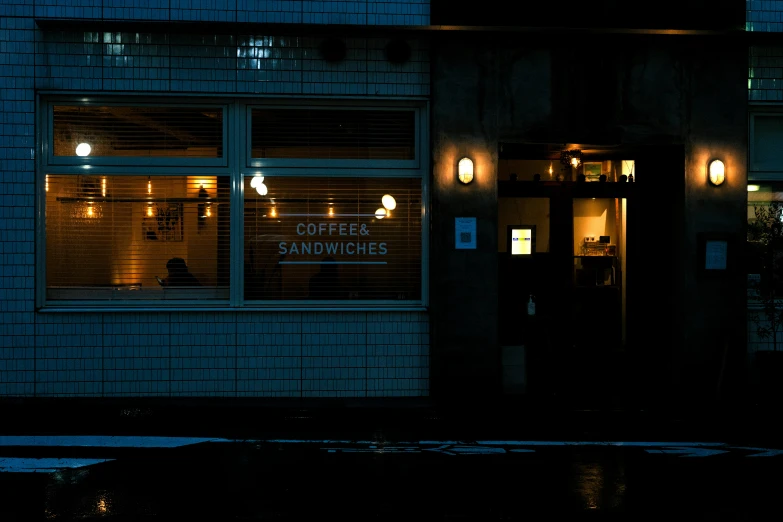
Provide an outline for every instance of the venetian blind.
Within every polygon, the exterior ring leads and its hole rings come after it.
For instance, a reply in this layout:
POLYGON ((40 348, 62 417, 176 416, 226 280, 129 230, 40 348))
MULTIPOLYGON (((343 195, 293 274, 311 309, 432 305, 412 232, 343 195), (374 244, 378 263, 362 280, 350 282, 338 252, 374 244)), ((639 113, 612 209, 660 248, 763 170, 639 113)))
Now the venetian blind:
POLYGON ((158 176, 46 175, 45 180, 46 202, 46 272, 47 300, 132 299, 184 299, 196 304, 203 300, 228 299, 229 269, 229 177, 207 176, 158 176))
POLYGON ((218 108, 177 107, 99 106, 77 106, 55 105, 53 109, 53 152, 55 156, 81 156, 85 155, 103 157, 123 156, 158 157, 218 158, 223 156, 223 110, 218 108), (83 143, 89 144, 89 152, 85 154, 76 148, 83 143))
POLYGON ((246 177, 244 217, 245 298, 251 300, 421 300, 422 213, 421 179, 291 177, 257 178, 246 177))
POLYGON ((411 110, 377 110, 261 108, 254 108, 252 112, 252 158, 342 159, 365 160, 410 160, 415 158, 415 112, 411 110))

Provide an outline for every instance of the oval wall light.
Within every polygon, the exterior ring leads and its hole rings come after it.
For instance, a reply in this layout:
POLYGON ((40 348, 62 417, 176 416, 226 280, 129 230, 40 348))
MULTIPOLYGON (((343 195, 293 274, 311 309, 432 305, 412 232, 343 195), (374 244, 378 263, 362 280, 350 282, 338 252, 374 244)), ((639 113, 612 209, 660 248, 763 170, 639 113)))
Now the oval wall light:
POLYGON ((721 185, 725 180, 725 166, 723 162, 718 159, 714 159, 709 163, 708 170, 708 177, 709 181, 712 185, 717 186, 721 185))
POLYGON ((459 160, 458 167, 458 180, 464 184, 468 184, 474 179, 474 173, 473 162, 469 157, 464 157, 459 160))

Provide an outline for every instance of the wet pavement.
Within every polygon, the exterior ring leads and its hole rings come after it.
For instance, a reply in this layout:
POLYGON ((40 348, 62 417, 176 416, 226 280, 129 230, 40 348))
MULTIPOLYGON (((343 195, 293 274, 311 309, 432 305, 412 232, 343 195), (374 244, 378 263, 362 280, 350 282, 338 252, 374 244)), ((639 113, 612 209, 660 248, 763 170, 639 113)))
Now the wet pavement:
POLYGON ((18 418, 19 410, 6 410, 0 436, 0 520, 329 520, 552 520, 660 520, 665 517, 710 521, 779 520, 783 512, 780 500, 783 483, 783 442, 768 416, 743 413, 656 415, 644 412, 507 411, 501 422, 497 411, 467 416, 430 408, 365 410, 283 409, 274 410, 207 408, 169 410, 143 407, 103 408, 80 409, 18 418))

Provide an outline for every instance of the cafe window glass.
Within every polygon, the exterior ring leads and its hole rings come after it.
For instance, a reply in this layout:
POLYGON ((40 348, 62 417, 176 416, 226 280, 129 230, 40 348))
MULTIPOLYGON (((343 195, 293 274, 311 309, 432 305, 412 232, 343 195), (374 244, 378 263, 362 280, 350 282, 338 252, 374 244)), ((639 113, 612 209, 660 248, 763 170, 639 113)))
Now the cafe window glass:
POLYGON ((256 158, 342 160, 414 160, 416 152, 416 111, 405 110, 342 108, 291 108, 257 107, 251 110, 251 157, 256 158))
POLYGON ((128 105, 99 104, 95 105, 80 105, 54 102, 51 106, 51 136, 49 160, 51 164, 95 164, 114 165, 120 157, 125 165, 224 165, 224 108, 220 106, 128 105))
POLYGON ((245 266, 244 291, 247 300, 298 301, 421 301, 422 273, 421 210, 421 180, 412 178, 266 177, 253 175, 245 177, 245 204, 244 208, 245 242, 244 258, 245 266))
POLYGON ((197 307, 354 306, 358 308, 416 306, 426 303, 426 215, 423 197, 426 192, 426 109, 415 102, 374 102, 266 100, 249 104, 240 99, 146 99, 139 104, 112 97, 78 99, 68 96, 43 96, 39 107, 38 216, 36 301, 41 307, 150 306, 197 307), (242 215, 231 214, 231 203, 244 206, 242 215))
POLYGON ((201 303, 228 298, 230 273, 229 258, 229 178, 225 176, 66 175, 50 174, 45 176, 46 276, 46 298, 53 301, 125 300, 144 301, 197 300, 201 303))

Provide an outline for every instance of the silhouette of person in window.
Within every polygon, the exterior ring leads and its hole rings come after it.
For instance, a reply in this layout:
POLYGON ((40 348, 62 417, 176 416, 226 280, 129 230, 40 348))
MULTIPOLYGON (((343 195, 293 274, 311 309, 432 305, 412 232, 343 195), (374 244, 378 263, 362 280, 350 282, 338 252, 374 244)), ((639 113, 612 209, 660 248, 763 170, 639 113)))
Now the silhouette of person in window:
POLYGON ((340 297, 338 265, 333 257, 325 257, 322 261, 319 272, 311 277, 309 283, 309 297, 312 299, 339 299, 340 297))
POLYGON ((176 257, 171 259, 165 264, 168 271, 168 276, 162 280, 158 278, 159 284, 162 286, 201 286, 201 285, 197 278, 190 273, 184 259, 176 257))

